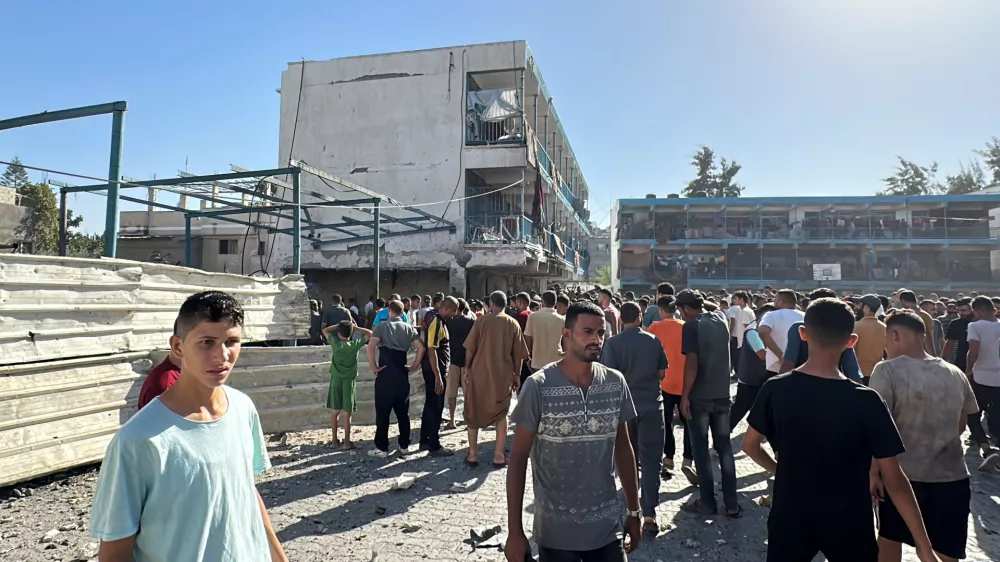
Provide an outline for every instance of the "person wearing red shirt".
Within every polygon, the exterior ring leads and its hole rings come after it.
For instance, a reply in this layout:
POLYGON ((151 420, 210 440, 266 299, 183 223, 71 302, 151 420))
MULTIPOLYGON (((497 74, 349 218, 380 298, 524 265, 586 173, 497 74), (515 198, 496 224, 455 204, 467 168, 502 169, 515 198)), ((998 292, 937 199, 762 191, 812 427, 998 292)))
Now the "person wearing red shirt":
POLYGON ((170 353, 163 361, 152 369, 147 376, 141 388, 138 403, 138 410, 142 408, 169 388, 178 380, 180 373, 179 361, 170 353))

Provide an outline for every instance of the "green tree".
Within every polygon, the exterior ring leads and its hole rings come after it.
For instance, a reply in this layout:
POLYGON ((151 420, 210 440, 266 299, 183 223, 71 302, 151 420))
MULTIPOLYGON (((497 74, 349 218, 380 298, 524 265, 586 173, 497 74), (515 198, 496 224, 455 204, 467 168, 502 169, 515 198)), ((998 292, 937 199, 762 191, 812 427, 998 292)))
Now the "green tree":
POLYGON ((17 235, 23 240, 31 244, 32 253, 53 255, 58 249, 59 218, 56 196, 48 184, 36 184, 28 183, 21 186, 18 191, 21 196, 21 204, 26 210, 17 229, 17 235))
POLYGON ((725 158, 720 158, 717 166, 715 153, 708 146, 701 146, 699 150, 692 158, 691 164, 697 169, 696 178, 690 181, 682 191, 682 195, 686 197, 740 197, 745 187, 735 182, 735 178, 742 166, 734 161, 730 162, 725 158))
POLYGON ((609 265, 603 265, 598 267, 595 273, 594 279, 594 283, 603 286, 609 286, 611 283, 611 269, 609 265))
POLYGON ((894 174, 881 180, 887 188, 877 195, 923 195, 938 194, 944 192, 943 186, 937 181, 936 176, 938 167, 937 163, 933 163, 929 166, 920 166, 913 162, 897 156, 899 161, 894 174))
POLYGON ((971 160, 968 167, 964 165, 960 165, 960 170, 957 174, 946 176, 947 194, 964 194, 981 190, 987 187, 986 176, 981 164, 976 160, 971 160))
POLYGON ((986 164, 990 171, 992 176, 990 184, 1000 184, 1000 140, 995 135, 986 144, 984 149, 975 151, 978 155, 982 156, 986 164))
POLYGON ((26 170, 17 156, 14 156, 11 162, 7 167, 5 171, 0 178, 0 185, 16 189, 20 189, 24 185, 29 183, 29 178, 26 170))
POLYGON ((69 232, 67 240, 67 255, 75 257, 92 258, 98 258, 103 255, 104 247, 104 236, 95 234, 86 234, 75 232, 69 232))

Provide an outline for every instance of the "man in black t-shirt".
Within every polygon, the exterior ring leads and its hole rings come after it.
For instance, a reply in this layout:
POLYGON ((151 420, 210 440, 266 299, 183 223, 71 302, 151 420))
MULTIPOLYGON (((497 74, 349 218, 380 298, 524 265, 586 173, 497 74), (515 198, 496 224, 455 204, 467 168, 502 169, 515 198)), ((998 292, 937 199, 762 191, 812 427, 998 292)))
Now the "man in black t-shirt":
POLYGON ((893 502, 915 541, 920 561, 937 561, 911 487, 896 457, 905 451, 901 437, 885 404, 877 393, 844 377, 839 368, 840 354, 854 342, 854 315, 849 305, 836 299, 823 298, 810 303, 799 335, 810 344, 809 359, 795 370, 765 382, 750 413, 742 450, 776 478, 768 524, 768 562, 810 561, 821 551, 830 562, 877 562, 878 552, 873 521, 872 459, 893 502), (766 437, 780 460, 780 466, 761 445, 766 437))
POLYGON ((941 357, 965 372, 967 359, 969 348, 967 337, 968 326, 974 319, 971 307, 971 299, 964 298, 957 301, 958 318, 951 321, 946 332, 946 340, 941 357))

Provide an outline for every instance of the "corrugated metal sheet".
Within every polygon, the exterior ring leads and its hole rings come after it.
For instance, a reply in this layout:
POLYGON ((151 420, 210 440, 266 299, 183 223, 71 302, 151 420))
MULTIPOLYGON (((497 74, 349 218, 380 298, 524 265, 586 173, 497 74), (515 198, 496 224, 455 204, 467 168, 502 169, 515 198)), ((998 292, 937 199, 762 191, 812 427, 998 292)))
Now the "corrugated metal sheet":
POLYGON ((100 357, 81 358, 29 364, 0 366, 0 487, 9 484, 101 460, 107 445, 114 433, 134 412, 142 380, 152 365, 148 352, 133 352, 100 357))
MULTIPOLYGON (((227 384, 247 394, 253 401, 259 413, 265 433, 275 433, 329 427, 331 411, 326 407, 329 386, 330 348, 323 346, 297 347, 243 348, 236 367, 228 380, 227 384)), ((354 425, 375 424, 374 395, 375 376, 368 363, 366 354, 363 349, 359 354, 359 375, 357 383, 356 411, 352 417, 354 425)), ((410 406, 411 420, 419 416, 424 404, 424 382, 420 372, 410 375, 410 406)), ((152 353, 153 362, 157 363, 165 357, 165 350, 152 353)))
POLYGON ((198 291, 216 289, 230 292, 243 304, 246 314, 245 341, 293 339, 307 337, 310 317, 306 288, 302 276, 295 275, 274 279, 212 273, 177 266, 109 259, 88 259, 22 255, 2 255, 0 259, 0 365, 113 353, 151 350, 164 347, 171 333, 177 310, 186 297, 198 291))
MULTIPOLYGON (((188 295, 207 289, 224 290, 234 295, 245 308, 244 340, 249 341, 295 339, 308 335, 310 315, 306 287, 301 276, 287 276, 276 280, 210 273, 182 267, 118 260, 100 260, 4 254, 0 258, 0 487, 80 465, 99 462, 115 431, 134 414, 141 384, 153 363, 149 352, 166 346, 179 306, 188 295)), ((256 348, 258 371, 269 373, 269 365, 276 365, 274 378, 280 383, 283 366, 303 363, 295 357, 275 355, 291 348, 256 348), (269 359, 287 360, 291 363, 272 363, 269 359)), ((247 362, 254 365, 255 348, 247 348, 247 362)))

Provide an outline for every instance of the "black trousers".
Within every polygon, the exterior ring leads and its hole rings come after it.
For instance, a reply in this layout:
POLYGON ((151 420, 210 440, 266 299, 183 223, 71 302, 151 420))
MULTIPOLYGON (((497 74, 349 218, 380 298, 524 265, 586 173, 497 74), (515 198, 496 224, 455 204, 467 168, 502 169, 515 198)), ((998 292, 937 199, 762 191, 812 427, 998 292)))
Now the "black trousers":
MULTIPOLYGON (((420 447, 429 451, 434 451, 441 448, 440 439, 440 430, 445 403, 445 396, 443 389, 441 394, 435 393, 435 381, 438 377, 431 368, 425 365, 422 370, 425 386, 425 402, 421 418, 420 441, 420 447)), ((444 390, 445 381, 442 377, 440 382, 444 390)), ((444 369, 440 375, 444 376, 448 369, 444 369)))
POLYGON ((1000 387, 986 386, 972 381, 972 387, 981 411, 968 415, 968 424, 972 438, 978 444, 990 443, 990 439, 983 427, 982 420, 982 414, 987 413, 987 424, 990 435, 995 440, 1000 439, 1000 387))
MULTIPOLYGON (((681 395, 674 395, 661 391, 663 400, 664 432, 665 437, 664 442, 664 456, 668 459, 673 459, 676 451, 676 445, 673 430, 673 420, 675 407, 679 406, 681 399, 681 395)), ((688 432, 687 421, 681 416, 680 418, 683 430, 683 459, 691 461, 694 457, 688 432)))
POLYGON ((624 548, 623 541, 619 540, 607 545, 601 548, 587 551, 575 551, 551 549, 539 546, 539 562, 624 562, 627 560, 624 548))
POLYGON ((385 366, 376 376, 374 391, 375 395, 375 406, 376 428, 374 441, 377 449, 388 452, 389 441, 388 434, 391 414, 395 414, 399 429, 398 443, 401 449, 410 446, 410 436, 409 401, 410 387, 406 362, 406 353, 383 347, 379 347, 379 366, 385 366))
POLYGON ((729 348, 731 364, 731 371, 735 372, 738 363, 739 357, 738 341, 736 337, 730 337, 730 346, 729 348))
POLYGON ((730 432, 732 432, 735 428, 743 419, 751 409, 760 390, 760 386, 753 386, 740 382, 737 387, 737 391, 730 409, 730 432))

